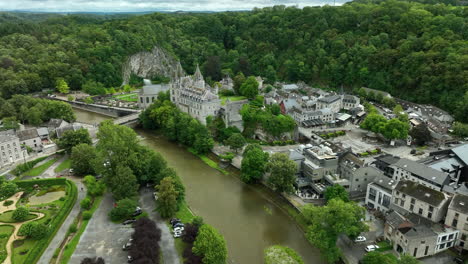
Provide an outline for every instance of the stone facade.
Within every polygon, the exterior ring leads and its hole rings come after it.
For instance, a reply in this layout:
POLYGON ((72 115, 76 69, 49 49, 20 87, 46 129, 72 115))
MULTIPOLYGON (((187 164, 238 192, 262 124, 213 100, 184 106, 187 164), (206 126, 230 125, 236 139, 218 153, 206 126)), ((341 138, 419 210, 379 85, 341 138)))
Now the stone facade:
POLYGON ((0 134, 0 168, 4 167, 4 166, 12 164, 19 161, 23 160, 25 154, 21 147, 19 139, 16 135, 4 134, 0 134))
POLYGON ((37 131, 37 129, 33 128, 32 129, 22 130, 17 132, 17 135, 21 144, 29 147, 35 151, 41 151, 43 146, 41 137, 39 135, 37 131))
POLYGON ((447 214, 445 220, 445 225, 449 226, 458 230, 461 232, 457 245, 464 249, 464 250, 468 250, 467 235, 468 237, 468 196, 459 194, 456 194, 453 198, 448 208, 447 214))
POLYGON ((384 176, 379 176, 374 179, 371 183, 367 185, 367 190, 366 194, 365 203, 369 208, 376 209, 380 211, 385 212, 389 210, 390 208, 392 196, 392 192, 397 183, 394 181, 384 176))
POLYGON ((164 92, 169 90, 171 85, 167 84, 158 84, 156 85, 147 85, 143 86, 138 95, 138 105, 140 109, 144 109, 150 106, 157 99, 159 92, 164 92))

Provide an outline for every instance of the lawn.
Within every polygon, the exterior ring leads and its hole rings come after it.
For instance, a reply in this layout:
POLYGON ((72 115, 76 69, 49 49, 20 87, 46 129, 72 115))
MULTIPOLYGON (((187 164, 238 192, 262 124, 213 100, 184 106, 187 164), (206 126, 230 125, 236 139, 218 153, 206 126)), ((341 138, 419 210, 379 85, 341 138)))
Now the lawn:
POLYGON ((16 264, 20 264, 25 263, 30 251, 35 245, 37 241, 36 240, 28 239, 24 239, 22 240, 15 240, 13 243, 13 250, 12 263, 16 264))
POLYGON ((380 241, 382 242, 378 242, 377 244, 379 247, 380 248, 375 250, 379 252, 389 251, 387 250, 392 250, 393 247, 392 246, 388 241, 380 241))
POLYGON ((224 169, 220 167, 219 167, 218 163, 212 160, 207 156, 203 154, 199 154, 192 148, 188 148, 189 152, 190 152, 198 157, 209 166, 217 170, 226 175, 230 174, 229 173, 229 172, 224 169))
POLYGON ((14 229, 13 226, 7 225, 0 225, 0 264, 1 262, 2 264, 6 257, 6 244, 14 229))
POLYGON ((23 176, 28 176, 35 177, 40 175, 46 171, 49 167, 55 163, 58 159, 54 158, 55 159, 52 159, 39 166, 33 168, 24 173, 23 176))
POLYGON ((194 217, 193 213, 191 211, 185 201, 181 204, 181 205, 178 212, 177 212, 175 217, 180 219, 183 223, 188 223, 192 221, 194 217))
POLYGON ((71 168, 71 159, 67 159, 61 163, 54 171, 57 173, 71 168))
POLYGON ((133 102, 137 102, 138 98, 138 94, 136 93, 132 93, 128 94, 118 95, 113 96, 114 99, 122 101, 133 102))
MULTIPOLYGON (((17 221, 14 219, 12 217, 14 211, 12 210, 13 211, 8 211, 4 213, 0 214, 0 222, 11 223, 22 222, 24 221, 17 221)), ((36 216, 38 215, 31 214, 30 213, 25 221, 30 220, 38 217, 36 216)))
POLYGON ((244 96, 220 96, 222 106, 223 105, 225 105, 226 100, 229 99, 231 101, 238 101, 246 99, 248 99, 244 96))

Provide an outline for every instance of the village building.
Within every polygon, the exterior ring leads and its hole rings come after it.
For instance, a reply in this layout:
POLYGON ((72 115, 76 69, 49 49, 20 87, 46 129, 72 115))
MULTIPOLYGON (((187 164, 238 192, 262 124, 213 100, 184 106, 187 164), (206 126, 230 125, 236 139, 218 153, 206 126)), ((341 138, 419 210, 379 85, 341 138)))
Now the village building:
POLYGON ((158 94, 161 92, 165 92, 171 89, 169 84, 154 84, 156 85, 150 84, 152 85, 144 85, 139 92, 138 97, 138 106, 140 109, 144 109, 148 107, 158 98, 158 94))
POLYGON ((367 190, 366 194, 365 203, 368 208, 375 209, 382 212, 387 212, 390 208, 393 190, 397 184, 397 182, 387 177, 381 175, 374 178, 372 182, 367 185, 367 190))
POLYGON ((16 135, 9 133, 0 133, 0 168, 13 164, 16 162, 23 160, 26 154, 21 148, 21 145, 19 139, 16 135))
POLYGON ((450 202, 445 220, 445 225, 449 226, 460 231, 460 236, 457 244, 461 249, 468 250, 468 244, 467 240, 468 232, 468 195, 455 194, 451 202, 450 202))
POLYGON ((16 133, 19 139, 21 145, 27 146, 37 152, 42 151, 42 146, 43 146, 41 137, 39 135, 37 129, 33 128, 30 129, 18 131, 16 133))

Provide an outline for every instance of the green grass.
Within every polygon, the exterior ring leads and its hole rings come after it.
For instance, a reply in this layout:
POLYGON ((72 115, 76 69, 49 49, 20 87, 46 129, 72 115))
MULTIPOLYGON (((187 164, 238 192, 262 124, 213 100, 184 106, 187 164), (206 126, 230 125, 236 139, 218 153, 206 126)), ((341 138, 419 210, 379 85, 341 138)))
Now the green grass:
POLYGON ((26 260, 29 254, 28 254, 35 245, 37 241, 36 240, 28 239, 24 239, 24 244, 18 247, 13 247, 12 252, 12 263, 17 264, 21 264, 26 263, 26 260), (21 254, 21 253, 27 251, 25 254, 21 254))
POLYGON ((392 250, 393 247, 392 246, 389 242, 384 240, 385 241, 378 242, 377 244, 379 247, 380 248, 375 250, 379 252, 389 251, 387 250, 392 250))
POLYGON ((22 222, 37 218, 37 215, 31 214, 29 214, 27 218, 23 221, 18 221, 12 218, 13 212, 15 211, 7 211, 7 212, 0 214, 0 222, 11 223, 22 222))
POLYGON ((229 173, 228 171, 220 167, 219 166, 216 162, 212 160, 207 156, 203 154, 198 154, 194 149, 190 148, 187 150, 190 152, 201 159, 201 160, 209 166, 217 170, 226 175, 230 174, 229 173))
POLYGON ((118 95, 113 96, 113 98, 118 100, 130 102, 137 102, 138 98, 138 94, 136 93, 132 93, 128 94, 118 95))
POLYGON ((231 101, 238 101, 246 99, 248 99, 244 96, 220 96, 222 106, 223 105, 225 105, 227 99, 229 99, 231 101))
POLYGON ((176 214, 175 217, 180 219, 183 223, 187 223, 192 221, 195 216, 191 211, 188 206, 186 202, 184 201, 180 206, 179 210, 176 214))
POLYGON ((7 256, 6 249, 6 245, 8 241, 9 237, 10 237, 14 230, 14 227, 10 225, 0 225, 0 263, 3 263, 7 256))
MULTIPOLYGON (((87 220, 82 220, 82 224, 81 225, 70 242, 66 245, 66 249, 63 252, 62 257, 60 263, 64 263, 64 264, 68 263, 78 244, 81 236, 85 230, 88 224, 91 219, 87 220)), ((100 204, 102 200, 103 196, 99 196, 101 197, 96 197, 90 210, 94 215, 95 210, 96 211, 100 204)))
POLYGON ((54 159, 50 160, 39 166, 31 169, 23 174, 23 176, 28 176, 35 177, 40 175, 46 171, 50 166, 54 164, 57 160, 55 157, 54 159))
POLYGON ((58 166, 57 167, 54 171, 57 173, 58 172, 65 171, 63 170, 70 169, 71 167, 71 159, 67 159, 64 161, 58 166))

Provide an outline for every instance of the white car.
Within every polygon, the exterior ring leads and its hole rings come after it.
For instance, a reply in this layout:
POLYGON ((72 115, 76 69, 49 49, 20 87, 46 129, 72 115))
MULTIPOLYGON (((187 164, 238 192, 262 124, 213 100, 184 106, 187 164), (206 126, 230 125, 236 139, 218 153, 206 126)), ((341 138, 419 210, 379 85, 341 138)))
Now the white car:
POLYGON ((371 252, 377 250, 375 249, 379 249, 379 246, 377 245, 369 245, 365 247, 365 251, 367 252, 371 252))
POLYGON ((177 238, 182 236, 182 232, 180 231, 178 232, 174 232, 174 238, 177 238))
POLYGON ((358 243, 359 242, 365 242, 366 241, 366 237, 362 236, 358 236, 358 237, 353 241, 358 243))
POLYGON ((176 227, 175 229, 174 227, 174 232, 180 232, 184 231, 184 227, 176 227))

